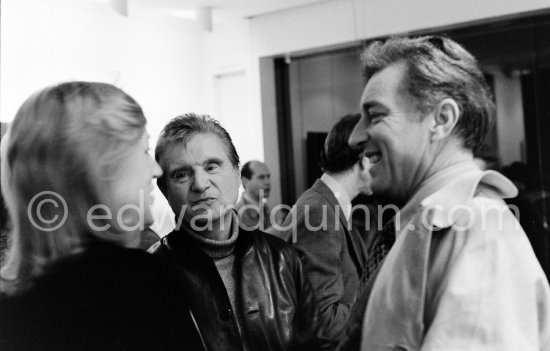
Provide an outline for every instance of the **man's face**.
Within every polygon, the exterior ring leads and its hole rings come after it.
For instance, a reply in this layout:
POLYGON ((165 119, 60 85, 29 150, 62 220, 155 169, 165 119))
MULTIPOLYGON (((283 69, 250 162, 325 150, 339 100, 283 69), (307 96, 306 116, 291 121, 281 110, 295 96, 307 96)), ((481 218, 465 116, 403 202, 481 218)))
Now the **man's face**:
POLYGON ((192 225, 197 222, 202 226, 205 221, 211 220, 215 224, 220 219, 230 215, 231 209, 237 200, 240 178, 238 169, 232 165, 225 146, 218 136, 208 133, 200 133, 191 137, 186 146, 176 142, 169 144, 160 162, 166 175, 164 194, 177 218, 183 213, 183 220, 192 225))
POLYGON ((399 202, 407 201, 420 184, 425 178, 430 162, 429 146, 430 142, 429 124, 430 118, 423 118, 402 90, 402 79, 407 69, 403 62, 398 62, 388 66, 371 77, 366 86, 361 99, 362 118, 358 123, 349 139, 349 143, 351 147, 364 146, 365 154, 369 158, 372 165, 370 172, 372 176, 372 188, 375 194, 399 202))
POLYGON ((271 183, 270 182, 270 173, 267 167, 263 163, 257 162, 253 162, 250 166, 253 173, 250 179, 242 178, 243 184, 246 190, 246 193, 254 199, 258 201, 260 200, 260 196, 261 194, 264 198, 268 198, 270 194, 271 183))

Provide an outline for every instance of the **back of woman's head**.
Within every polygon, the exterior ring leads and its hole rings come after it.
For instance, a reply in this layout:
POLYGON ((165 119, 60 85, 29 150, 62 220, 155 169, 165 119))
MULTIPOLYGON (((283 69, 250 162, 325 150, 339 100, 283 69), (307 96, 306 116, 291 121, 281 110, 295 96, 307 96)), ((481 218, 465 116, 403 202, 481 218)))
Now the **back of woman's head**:
POLYGON ((80 250, 87 241, 98 238, 117 242, 117 235, 104 231, 94 231, 89 224, 89 211, 94 205, 109 203, 109 185, 127 151, 143 134, 146 121, 140 106, 129 96, 121 90, 109 84, 84 82, 69 82, 46 88, 29 97, 19 109, 5 139, 5 157, 3 161, 2 188, 13 226, 7 260, 2 270, 2 277, 11 280, 24 280, 39 273, 45 265, 80 250))

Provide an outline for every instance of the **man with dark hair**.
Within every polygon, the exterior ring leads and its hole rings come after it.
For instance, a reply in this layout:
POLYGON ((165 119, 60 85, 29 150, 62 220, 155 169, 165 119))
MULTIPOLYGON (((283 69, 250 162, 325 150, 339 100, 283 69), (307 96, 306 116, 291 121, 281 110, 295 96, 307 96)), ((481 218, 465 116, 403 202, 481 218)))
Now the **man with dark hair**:
POLYGON ((508 179, 495 171, 481 171, 474 162, 473 153, 482 143, 492 123, 493 105, 487 85, 474 57, 457 43, 444 37, 426 36, 415 38, 393 38, 383 42, 373 42, 364 52, 363 61, 367 83, 361 99, 362 118, 355 128, 349 140, 351 147, 361 147, 371 162, 372 188, 376 196, 383 196, 399 206, 400 210, 395 219, 394 234, 388 234, 395 242, 372 277, 362 328, 361 350, 407 349, 414 350, 550 350, 550 286, 521 227, 502 199, 515 196, 518 191, 508 179))
POLYGON ((238 194, 239 182, 239 158, 228 133, 217 121, 207 116, 188 114, 174 118, 162 131, 155 150, 155 157, 164 171, 158 184, 176 216, 177 228, 149 250, 170 262, 182 280, 193 315, 208 350, 318 350, 321 332, 317 306, 311 286, 304 274, 302 264, 294 250, 279 239, 258 231, 245 231, 240 228, 237 216, 233 209, 238 194))
POLYGON ((243 185, 244 191, 240 198, 235 205, 235 209, 239 217, 242 226, 251 229, 259 229, 262 231, 270 231, 275 223, 280 224, 282 223, 280 210, 272 212, 267 200, 270 194, 271 186, 270 174, 269 170, 265 164, 259 161, 248 161, 241 167, 241 180, 243 185))
POLYGON ((339 120, 333 127, 326 139, 324 148, 321 153, 321 164, 324 174, 315 182, 313 186, 301 195, 287 217, 281 231, 276 234, 287 240, 293 239, 294 245, 300 253, 307 273, 316 291, 322 316, 330 343, 330 349, 334 349, 341 337, 341 333, 360 288, 360 281, 366 257, 364 244, 358 232, 351 227, 352 201, 359 193, 370 194, 369 160, 363 155, 362 150, 353 149, 348 146, 348 139, 360 116, 356 115, 348 115, 339 120))

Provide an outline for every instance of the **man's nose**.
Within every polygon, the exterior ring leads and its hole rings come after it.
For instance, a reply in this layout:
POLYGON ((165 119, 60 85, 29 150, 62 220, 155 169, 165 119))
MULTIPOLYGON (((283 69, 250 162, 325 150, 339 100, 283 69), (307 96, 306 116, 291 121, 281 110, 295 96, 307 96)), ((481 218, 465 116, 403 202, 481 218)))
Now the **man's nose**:
POLYGON ((349 147, 355 148, 360 147, 367 142, 368 138, 367 130, 368 128, 368 123, 365 117, 362 116, 353 130, 348 140, 349 147))
POLYGON ((204 191, 209 187, 210 183, 210 181, 207 173, 203 171, 198 171, 194 174, 192 186, 192 190, 199 192, 203 192, 204 191))
POLYGON ((160 166, 156 161, 152 159, 153 165, 153 176, 154 178, 158 178, 162 176, 163 172, 162 168, 160 166))

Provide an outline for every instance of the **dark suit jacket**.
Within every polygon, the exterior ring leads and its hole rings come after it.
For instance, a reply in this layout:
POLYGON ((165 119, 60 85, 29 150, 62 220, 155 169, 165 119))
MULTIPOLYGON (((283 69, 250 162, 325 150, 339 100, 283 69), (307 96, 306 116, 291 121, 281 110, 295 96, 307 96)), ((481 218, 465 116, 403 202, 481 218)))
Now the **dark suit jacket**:
POLYGON ((319 305, 326 329, 327 337, 331 342, 329 349, 334 349, 342 336, 342 331, 360 289, 360 278, 362 274, 366 256, 366 250, 363 242, 358 233, 351 229, 340 206, 336 209, 338 202, 331 190, 321 180, 317 180, 313 186, 301 195, 290 213, 287 217, 283 226, 286 230, 276 234, 292 243, 295 236, 297 240, 295 246, 301 253, 306 273, 310 278, 319 301, 319 305))

